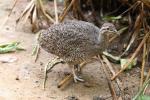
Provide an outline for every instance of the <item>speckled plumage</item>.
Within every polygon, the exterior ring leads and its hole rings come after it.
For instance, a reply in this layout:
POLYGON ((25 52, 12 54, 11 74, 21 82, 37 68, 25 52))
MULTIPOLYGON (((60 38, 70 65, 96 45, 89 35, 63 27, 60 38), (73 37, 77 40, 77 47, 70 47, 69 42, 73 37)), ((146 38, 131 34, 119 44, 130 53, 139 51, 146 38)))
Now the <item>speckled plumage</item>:
POLYGON ((51 27, 46 30, 42 32, 39 38, 39 42, 40 46, 48 52, 53 54, 56 55, 61 58, 67 63, 70 65, 76 65, 80 63, 85 60, 89 59, 92 57, 97 55, 101 53, 107 48, 108 44, 108 40, 107 36, 110 30, 111 31, 112 29, 112 32, 116 31, 116 30, 113 24, 109 23, 104 24, 101 29, 90 23, 89 22, 79 21, 71 20, 73 21, 69 21, 57 24, 52 25, 51 27))
POLYGON ((85 60, 94 56, 106 49, 107 46, 102 44, 106 44, 103 40, 104 37, 101 36, 100 42, 98 39, 100 31, 100 29, 92 24, 87 22, 81 21, 69 21, 62 23, 53 25, 47 30, 40 34, 39 42, 42 48, 43 48, 48 52, 56 55, 63 59, 64 61, 69 63, 78 64, 83 60, 85 60))

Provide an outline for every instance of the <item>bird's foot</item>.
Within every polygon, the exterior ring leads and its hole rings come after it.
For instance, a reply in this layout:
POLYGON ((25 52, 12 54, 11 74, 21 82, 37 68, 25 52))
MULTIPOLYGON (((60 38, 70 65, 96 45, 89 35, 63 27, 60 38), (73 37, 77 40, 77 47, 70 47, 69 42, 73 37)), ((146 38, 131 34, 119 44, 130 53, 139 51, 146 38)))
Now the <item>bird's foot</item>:
POLYGON ((84 81, 79 75, 78 68, 80 68, 80 66, 79 65, 75 65, 72 67, 73 79, 74 77, 74 82, 77 83, 77 81, 84 82, 84 81))
POLYGON ((74 75, 73 78, 74 78, 74 82, 77 83, 78 81, 83 82, 84 82, 84 79, 83 79, 76 75, 74 75))

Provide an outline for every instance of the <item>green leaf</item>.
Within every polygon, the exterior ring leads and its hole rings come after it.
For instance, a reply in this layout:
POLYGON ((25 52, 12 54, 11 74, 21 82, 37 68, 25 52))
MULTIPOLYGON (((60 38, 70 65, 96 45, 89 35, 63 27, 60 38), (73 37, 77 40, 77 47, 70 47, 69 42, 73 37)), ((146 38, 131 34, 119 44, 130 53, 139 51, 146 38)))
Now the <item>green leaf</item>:
MULTIPOLYGON (((144 98, 148 98, 147 96, 141 97, 140 96, 145 93, 143 93, 143 92, 146 87, 150 84, 150 79, 149 79, 145 81, 143 85, 138 92, 132 99, 133 100, 147 100, 147 99, 141 99, 144 98)), ((148 99, 149 100, 150 100, 150 99, 148 99)))
MULTIPOLYGON (((127 69, 130 69, 137 64, 137 59, 135 59, 128 65, 127 69)), ((127 62, 128 64, 129 59, 121 59, 120 61, 121 67, 122 69, 127 62)))
POLYGON ((13 52, 17 50, 26 50, 17 46, 21 43, 19 42, 11 42, 13 43, 4 44, 0 45, 0 54, 11 52, 13 52))
POLYGON ((150 100, 150 96, 144 95, 140 95, 138 98, 138 100, 150 100))
MULTIPOLYGON (((122 69, 123 67, 127 62, 128 64, 129 59, 128 58, 124 59, 125 58, 121 58, 118 56, 114 56, 110 54, 107 52, 103 52, 103 56, 104 55, 109 58, 113 60, 114 61, 116 61, 120 63, 122 69)), ((128 65, 127 69, 130 69, 137 64, 137 59, 136 58, 128 65)))
POLYGON ((113 21, 118 20, 122 18, 122 16, 115 16, 117 17, 113 16, 105 16, 101 19, 108 21, 112 21, 113 19, 113 21))

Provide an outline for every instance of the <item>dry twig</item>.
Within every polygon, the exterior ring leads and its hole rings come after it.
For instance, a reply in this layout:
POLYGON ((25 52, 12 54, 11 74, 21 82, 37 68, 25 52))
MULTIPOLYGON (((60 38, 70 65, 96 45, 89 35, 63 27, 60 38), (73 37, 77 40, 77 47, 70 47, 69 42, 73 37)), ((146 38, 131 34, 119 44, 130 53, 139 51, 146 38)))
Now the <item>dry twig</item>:
POLYGON ((131 46, 134 42, 137 37, 139 32, 140 32, 141 25, 142 23, 141 24, 141 19, 143 18, 140 13, 136 19, 134 27, 134 31, 131 38, 129 43, 126 48, 126 50, 121 54, 123 55, 129 50, 131 46))
POLYGON ((123 68, 112 77, 111 80, 114 80, 120 73, 124 71, 133 60, 137 55, 141 49, 141 48, 147 39, 150 33, 149 32, 147 33, 146 34, 141 42, 138 47, 135 51, 132 56, 129 60, 129 62, 124 65, 123 68))
POLYGON ((41 0, 38 0, 40 8, 42 11, 42 12, 46 18, 48 18, 52 23, 56 22, 52 19, 54 18, 50 18, 52 17, 50 16, 45 12, 43 4, 41 0))
POLYGON ((117 96, 113 85, 110 80, 110 77, 104 63, 100 57, 99 55, 98 58, 102 65, 102 68, 106 76, 106 77, 110 91, 113 98, 113 100, 117 100, 117 96))
MULTIPOLYGON (((146 77, 145 82, 148 81, 148 80, 150 76, 150 68, 146 77)), ((143 91, 143 95, 144 94, 148 86, 148 84, 143 91)))
POLYGON ((58 13, 57 6, 57 2, 58 1, 54 0, 54 4, 55 12, 55 24, 59 23, 58 22, 58 13))
POLYGON ((0 29, 2 29, 5 24, 10 16, 13 10, 16 5, 18 0, 15 0, 10 12, 9 13, 7 17, 6 17, 2 23, 1 25, 0 23, 0 29))
POLYGON ((140 89, 143 85, 144 75, 144 70, 146 59, 146 43, 144 43, 143 50, 143 56, 141 69, 141 76, 140 85, 140 89))
POLYGON ((16 21, 17 23, 21 21, 22 19, 24 24, 28 19, 29 18, 32 25, 32 31, 35 32, 36 32, 39 27, 38 26, 39 22, 38 24, 38 20, 42 20, 42 19, 47 21, 49 24, 50 22, 53 23, 55 22, 52 17, 48 14, 46 12, 44 8, 44 6, 41 0, 31 0, 26 7, 19 17, 16 21))
MULTIPOLYGON (((112 66, 108 59, 103 55, 102 57, 105 62, 107 65, 109 69, 113 76, 114 74, 115 76, 115 71, 114 71, 112 66)), ((117 84, 119 88, 119 90, 120 88, 122 92, 123 90, 123 89, 121 81, 117 78, 116 79, 117 84)))
POLYGON ((64 10, 62 14, 62 15, 59 16, 59 21, 62 22, 70 9, 71 8, 73 4, 76 0, 72 0, 68 7, 65 9, 64 10))
MULTIPOLYGON (((70 74, 64 78, 61 82, 59 82, 57 87, 60 88, 64 87, 63 88, 68 84, 69 84, 70 80, 74 79, 73 78, 73 76, 74 75, 70 74)), ((88 62, 84 62, 80 64, 80 68, 82 69, 87 63, 90 63, 88 62)))

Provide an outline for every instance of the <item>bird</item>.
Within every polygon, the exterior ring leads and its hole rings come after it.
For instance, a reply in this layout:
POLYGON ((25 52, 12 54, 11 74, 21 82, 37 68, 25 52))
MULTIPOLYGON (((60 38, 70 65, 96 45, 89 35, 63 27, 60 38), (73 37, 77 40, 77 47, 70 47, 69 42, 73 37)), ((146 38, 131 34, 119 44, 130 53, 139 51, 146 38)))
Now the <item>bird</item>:
POLYGON ((51 25, 48 29, 41 32, 38 39, 39 44, 43 49, 49 53, 53 54, 57 56, 62 59, 63 59, 64 62, 68 64, 72 71, 73 77, 75 82, 79 81, 84 82, 84 79, 81 78, 78 73, 78 70, 75 70, 80 68, 80 63, 100 54, 102 54, 102 52, 106 50, 109 44, 109 36, 113 34, 113 35, 118 33, 115 27, 112 23, 107 22, 102 25, 101 28, 100 28, 89 22, 74 20, 67 20, 67 21, 60 23, 51 25))

